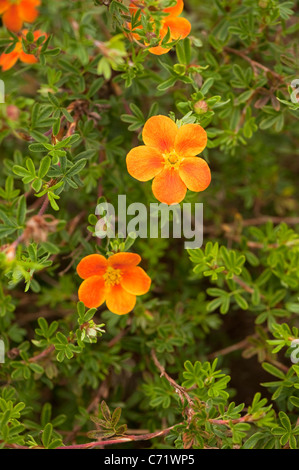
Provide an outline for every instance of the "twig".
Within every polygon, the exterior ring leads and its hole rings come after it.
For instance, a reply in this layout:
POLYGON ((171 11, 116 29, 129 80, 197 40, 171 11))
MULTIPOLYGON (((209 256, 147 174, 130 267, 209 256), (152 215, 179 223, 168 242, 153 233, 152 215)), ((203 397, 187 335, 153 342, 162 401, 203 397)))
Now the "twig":
MULTIPOLYGON (((160 430, 153 433, 149 433, 141 435, 130 435, 122 437, 109 440, 103 440, 95 441, 83 444, 77 444, 66 446, 60 446, 55 449, 88 449, 97 447, 101 447, 109 445, 122 444, 122 443, 138 441, 144 441, 163 436, 167 435, 176 425, 170 427, 163 430, 160 430)), ((15 444, 8 444, 4 443, 6 447, 25 449, 31 449, 28 447, 15 444)), ((43 449, 43 447, 38 446, 39 449, 43 449)), ((0 441, 1 445, 4 441, 0 441)))
POLYGON ((176 425, 170 427, 163 430, 157 431, 156 432, 142 435, 130 435, 119 438, 108 440, 103 440, 95 441, 83 444, 76 444, 74 445, 57 447, 56 449, 82 449, 91 448, 103 446, 126 443, 126 442, 141 441, 149 440, 158 437, 164 436, 168 434, 176 425))
POLYGON ((253 416, 248 414, 242 417, 230 420, 212 419, 208 419, 209 422, 213 424, 221 425, 225 425, 230 426, 230 424, 235 424, 245 422, 252 422, 257 421, 262 418, 258 417, 259 418, 253 418, 253 416))
POLYGON ((43 358, 48 356, 49 354, 55 350, 55 346, 53 344, 51 345, 39 354, 30 358, 29 361, 30 362, 36 362, 43 358))
POLYGON ((194 404, 193 400, 187 392, 185 388, 181 386, 173 379, 169 376, 165 370, 165 369, 160 363, 157 358, 156 354, 154 350, 152 350, 151 355, 156 366, 159 369, 160 373, 160 377, 165 377, 166 379, 175 390, 176 392, 179 396, 182 403, 183 405, 185 398, 187 401, 189 406, 186 410, 188 418, 188 422, 190 422, 194 414, 194 409, 193 411, 194 404))
POLYGON ((281 83, 285 83, 285 81, 283 77, 274 71, 260 63, 252 59, 247 55, 243 52, 236 49, 234 49, 230 47, 224 47, 224 51, 232 53, 242 58, 250 64, 256 76, 257 74, 257 70, 258 68, 262 70, 267 73, 269 73, 281 83))
POLYGON ((43 201, 42 205, 38 213, 39 216, 43 215, 45 212, 49 204, 49 199, 48 194, 46 194, 43 201))
MULTIPOLYGON (((219 356, 223 356, 235 351, 242 349, 244 349, 249 343, 248 339, 246 337, 246 339, 227 347, 208 355, 208 359, 213 359, 219 356)), ((256 334, 251 337, 257 337, 257 335, 256 334)))

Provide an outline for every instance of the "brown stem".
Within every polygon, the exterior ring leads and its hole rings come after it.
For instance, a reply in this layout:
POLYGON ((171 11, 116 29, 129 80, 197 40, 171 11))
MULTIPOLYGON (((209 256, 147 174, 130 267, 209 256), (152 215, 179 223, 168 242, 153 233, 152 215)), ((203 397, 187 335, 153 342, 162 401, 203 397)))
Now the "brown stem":
POLYGON ((39 354, 30 358, 29 361, 30 362, 36 362, 43 358, 47 356, 56 349, 54 345, 51 345, 39 354))
POLYGON ((43 201, 42 205, 38 213, 39 216, 43 215, 45 212, 49 204, 49 199, 48 194, 46 194, 43 201))
POLYGON ((248 414, 244 416, 239 418, 230 420, 212 419, 208 419, 209 422, 213 424, 223 425, 227 425, 240 423, 245 422, 252 422, 257 420, 258 419, 254 419, 250 414, 249 416, 248 414))
MULTIPOLYGON (((208 355, 208 359, 213 359, 219 356, 223 356, 235 351, 242 349, 244 349, 248 344, 248 340, 247 338, 237 343, 227 347, 208 355)), ((253 335, 256 336, 258 335, 253 335)))
POLYGON ((160 363, 157 358, 156 354, 154 350, 152 350, 151 353, 152 358, 157 368, 159 369, 160 373, 160 377, 165 377, 166 379, 175 390, 176 392, 179 396, 182 403, 183 405, 185 398, 187 401, 189 406, 188 407, 185 411, 186 411, 188 417, 188 421, 190 422, 193 416, 194 412, 193 407, 194 407, 194 403, 192 399, 184 387, 180 386, 176 381, 169 376, 165 370, 165 369, 160 363))
POLYGON ((121 444, 126 442, 141 441, 149 440, 158 437, 167 435, 176 425, 170 427, 163 430, 157 431, 156 432, 142 435, 130 435, 114 439, 108 440, 101 440, 88 443, 84 444, 76 444, 74 445, 57 447, 57 449, 79 449, 92 448, 100 446, 112 445, 117 444, 121 444))
POLYGON ((232 48, 230 47, 226 47, 225 46, 224 51, 232 53, 242 58, 250 64, 256 76, 257 74, 257 69, 261 69, 265 72, 270 74, 280 82, 285 84, 285 81, 283 77, 274 71, 260 63, 254 60, 253 60, 247 55, 243 52, 232 48))

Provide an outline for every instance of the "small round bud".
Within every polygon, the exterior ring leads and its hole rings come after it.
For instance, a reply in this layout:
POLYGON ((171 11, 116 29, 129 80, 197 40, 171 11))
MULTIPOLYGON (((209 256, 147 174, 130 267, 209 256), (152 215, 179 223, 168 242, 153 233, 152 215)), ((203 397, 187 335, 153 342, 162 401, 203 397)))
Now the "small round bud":
POLYGON ((6 113, 8 118, 13 121, 17 121, 19 118, 20 112, 19 108, 14 105, 8 105, 6 108, 6 113))
POLYGON ((208 104, 203 100, 199 100, 201 101, 197 101, 194 105, 194 111, 198 114, 203 114, 207 112, 208 110, 208 104))
POLYGON ((97 333, 96 329, 92 328, 88 328, 86 331, 88 337, 93 338, 95 338, 97 335, 97 333))

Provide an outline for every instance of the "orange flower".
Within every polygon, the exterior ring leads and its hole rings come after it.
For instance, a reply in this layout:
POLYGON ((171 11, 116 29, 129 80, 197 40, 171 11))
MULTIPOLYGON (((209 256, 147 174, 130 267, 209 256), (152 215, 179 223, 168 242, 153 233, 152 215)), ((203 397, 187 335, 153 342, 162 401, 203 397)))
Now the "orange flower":
POLYGON ((148 181, 154 178, 152 185, 153 194, 159 201, 168 204, 176 204, 182 201, 186 195, 187 189, 197 192, 205 190, 209 186, 211 179, 211 175, 209 167, 205 160, 195 156, 203 151, 207 143, 207 135, 204 129, 198 124, 185 124, 179 128, 169 117, 158 115, 150 118, 145 124, 142 135, 145 145, 133 148, 127 155, 126 161, 129 174, 140 181, 148 181))
POLYGON ((121 252, 113 255, 107 259, 104 256, 97 254, 87 256, 80 261, 77 267, 77 273, 84 280, 80 286, 78 291, 79 299, 89 308, 97 308, 106 301, 107 308, 113 313, 120 315, 129 313, 135 306, 137 295, 142 295, 148 292, 151 284, 151 280, 144 270, 138 266, 142 258, 137 254, 121 252))
MULTIPOLYGON (((189 34, 191 30, 191 25, 189 21, 184 18, 178 17, 183 11, 184 4, 183 0, 177 0, 177 4, 174 6, 163 10, 164 13, 168 13, 168 16, 162 18, 162 23, 159 35, 161 42, 166 35, 169 27, 170 31, 170 41, 176 40, 180 38, 182 39, 186 38, 189 34)), ((161 55, 167 53, 171 48, 164 48, 159 45, 151 48, 149 50, 152 54, 161 55)), ((131 3, 130 8, 131 14, 136 12, 138 9, 135 4, 131 3)), ((139 40, 139 33, 132 32, 132 36, 139 40)), ((142 28, 142 26, 133 29, 135 31, 142 28)), ((130 28, 131 24, 128 24, 129 29, 130 28)))
POLYGON ((40 4, 40 0, 0 0, 0 14, 3 14, 2 19, 4 25, 10 30, 14 32, 18 32, 22 27, 24 22, 33 22, 37 18, 38 14, 37 8, 40 4))
MULTIPOLYGON (((25 37, 29 30, 23 30, 21 34, 20 39, 17 43, 13 51, 7 54, 3 52, 0 57, 0 66, 2 67, 2 71, 6 71, 13 67, 19 58, 23 63, 32 64, 37 63, 38 59, 32 54, 25 53, 22 46, 22 42, 21 37, 25 37)), ((35 42, 40 36, 48 36, 40 30, 33 32, 35 42)))

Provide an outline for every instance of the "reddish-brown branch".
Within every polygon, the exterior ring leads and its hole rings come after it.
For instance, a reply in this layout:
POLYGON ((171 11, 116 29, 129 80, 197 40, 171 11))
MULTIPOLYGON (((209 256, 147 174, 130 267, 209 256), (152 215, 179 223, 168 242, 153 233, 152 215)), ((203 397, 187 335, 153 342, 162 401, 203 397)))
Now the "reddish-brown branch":
POLYGON ((243 52, 233 48, 229 47, 224 47, 224 51, 237 55, 246 61, 250 64, 253 70, 255 75, 257 75, 257 69, 263 70, 265 73, 269 73, 270 74, 280 82, 285 84, 285 81, 283 77, 277 73, 266 66, 252 59, 247 55, 243 52))
POLYGON ((53 345, 51 345, 39 354, 30 358, 29 361, 30 362, 36 362, 43 358, 48 356, 49 355, 55 350, 55 346, 53 345))
POLYGON ((120 444, 128 442, 140 441, 151 440, 151 439, 167 435, 174 427, 175 425, 166 429, 142 435, 130 435, 117 438, 109 440, 104 440, 94 441, 89 443, 83 444, 76 444, 68 446, 62 446, 56 449, 81 449, 92 448, 101 446, 101 447, 105 446, 110 445, 120 444))
MULTIPOLYGON (((246 347, 249 343, 248 339, 246 337, 246 339, 222 349, 213 353, 208 356, 209 359, 213 359, 219 356, 223 356, 232 352, 242 349, 246 348, 246 347)), ((254 335, 252 337, 256 336, 258 335, 254 335)))
POLYGON ((157 358, 156 354, 154 350, 152 350, 151 353, 152 358, 157 368, 159 369, 160 373, 160 377, 165 377, 166 379, 175 390, 176 392, 179 396, 182 403, 183 403, 186 399, 188 403, 188 407, 185 411, 187 415, 188 419, 189 423, 190 422, 194 414, 194 409, 193 411, 194 403, 192 399, 185 388, 181 386, 173 379, 169 376, 165 370, 165 369, 160 363, 157 358))
MULTIPOLYGON (((108 440, 103 440, 93 441, 88 443, 82 444, 77 444, 66 446, 60 446, 55 449, 88 449, 97 447, 101 447, 109 445, 114 445, 126 443, 126 442, 143 441, 149 440, 167 435, 176 425, 171 426, 165 429, 154 432, 141 435, 130 435, 108 440)), ((6 447, 20 448, 25 449, 29 449, 29 447, 19 445, 11 444, 5 444, 6 447)))
POLYGON ((39 216, 43 215, 47 209, 47 208, 49 204, 49 198, 47 193, 44 198, 43 202, 40 209, 38 213, 39 216))
POLYGON ((225 425, 229 426, 231 424, 235 424, 245 422, 252 422, 256 421, 261 418, 255 419, 250 415, 249 416, 248 414, 244 416, 239 418, 230 420, 212 419, 208 419, 209 422, 213 424, 220 425, 225 425))

